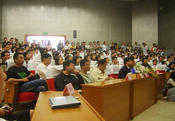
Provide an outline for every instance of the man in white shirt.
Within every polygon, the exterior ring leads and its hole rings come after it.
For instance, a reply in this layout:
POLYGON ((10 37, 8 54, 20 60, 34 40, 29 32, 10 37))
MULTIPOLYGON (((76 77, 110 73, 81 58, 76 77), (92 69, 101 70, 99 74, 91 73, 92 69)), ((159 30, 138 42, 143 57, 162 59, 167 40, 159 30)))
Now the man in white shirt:
POLYGON ((157 64, 157 60, 155 60, 157 59, 153 60, 153 65, 151 66, 154 71, 160 70, 160 67, 159 66, 161 65, 157 64))
POLYGON ((148 49, 148 47, 146 43, 142 42, 144 43, 141 45, 143 45, 142 50, 143 48, 143 53, 144 55, 148 55, 148 51, 147 53, 148 49))
POLYGON ((37 74, 41 77, 39 78, 46 79, 47 72, 47 68, 48 66, 51 62, 51 55, 49 54, 42 54, 41 57, 42 63, 39 64, 36 69, 37 74))
POLYGON ((103 51, 107 51, 107 45, 105 41, 104 41, 102 45, 102 49, 103 51))
POLYGON ((110 71, 111 69, 110 73, 113 74, 118 74, 120 69, 119 66, 119 61, 118 63, 117 57, 113 56, 115 57, 112 57, 112 64, 110 66, 110 71))
POLYGON ((98 66, 93 69, 90 73, 90 75, 94 78, 96 82, 109 80, 112 78, 109 78, 107 74, 105 72, 107 63, 105 59, 102 59, 98 61, 98 66))

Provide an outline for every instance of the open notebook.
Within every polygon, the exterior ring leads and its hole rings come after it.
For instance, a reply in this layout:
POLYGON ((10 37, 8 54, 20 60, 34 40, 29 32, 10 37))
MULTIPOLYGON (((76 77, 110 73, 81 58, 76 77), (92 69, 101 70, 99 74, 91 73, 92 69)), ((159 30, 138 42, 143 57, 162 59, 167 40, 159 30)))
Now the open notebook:
POLYGON ((49 103, 52 109, 65 108, 79 107, 81 104, 81 102, 79 100, 72 96, 60 96, 62 97, 57 97, 49 98, 49 103))

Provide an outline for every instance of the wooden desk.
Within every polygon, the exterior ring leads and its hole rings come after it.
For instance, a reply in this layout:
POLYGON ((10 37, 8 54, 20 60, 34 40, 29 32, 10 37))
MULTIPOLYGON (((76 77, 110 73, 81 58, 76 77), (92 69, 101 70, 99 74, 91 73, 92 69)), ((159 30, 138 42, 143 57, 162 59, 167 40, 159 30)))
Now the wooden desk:
POLYGON ((60 109, 56 109, 52 110, 49 105, 48 100, 50 97, 61 96, 62 96, 62 92, 50 91, 46 92, 41 92, 38 99, 34 112, 32 119, 32 121, 104 121, 104 119, 93 109, 81 95, 77 93, 76 96, 79 96, 79 98, 81 102, 81 106, 78 108, 60 109))
POLYGON ((151 77, 150 78, 136 79, 130 81, 118 80, 112 80, 103 82, 99 82, 90 84, 86 84, 82 85, 82 94, 85 99, 101 114, 106 121, 127 121, 134 118, 135 116, 144 111, 151 106, 157 102, 157 91, 156 93, 157 87, 155 78, 151 77))
POLYGON ((156 87, 156 82, 155 78, 151 77, 149 78, 137 79, 130 81, 132 82, 132 86, 130 87, 134 88, 132 90, 131 96, 132 100, 131 100, 133 104, 131 105, 132 107, 131 115, 131 119, 136 116, 140 113, 144 111, 151 106, 157 102, 157 98, 156 87))
POLYGON ((156 77, 157 85, 157 93, 158 95, 162 93, 162 88, 163 90, 165 80, 166 78, 165 79, 165 74, 160 74, 159 74, 157 79, 156 77))
POLYGON ((130 92, 131 86, 130 82, 124 82, 123 80, 119 80, 112 80, 103 82, 99 82, 88 84, 86 84, 82 85, 82 94, 85 99, 101 114, 106 121, 128 121, 130 118, 130 96, 130 92))

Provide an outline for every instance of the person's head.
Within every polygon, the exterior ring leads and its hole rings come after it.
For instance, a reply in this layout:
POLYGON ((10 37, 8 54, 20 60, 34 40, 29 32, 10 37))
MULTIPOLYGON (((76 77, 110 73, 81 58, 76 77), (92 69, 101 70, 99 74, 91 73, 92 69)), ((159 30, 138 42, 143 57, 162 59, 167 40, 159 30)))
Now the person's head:
POLYGON ((117 57, 115 56, 113 56, 112 58, 112 62, 115 66, 118 62, 117 57))
POLYGON ((143 58, 142 61, 143 64, 148 64, 148 62, 147 58, 143 58))
POLYGON ((2 60, 5 61, 9 59, 10 59, 10 55, 9 51, 3 51, 1 54, 2 60))
POLYGON ((173 62, 172 62, 168 65, 169 69, 173 69, 174 71, 175 67, 175 63, 173 62))
POLYGON ((55 64, 58 65, 62 65, 63 63, 63 58, 60 56, 59 56, 55 58, 55 64))
POLYGON ((94 61, 96 60, 96 56, 93 52, 91 55, 91 60, 94 61))
POLYGON ((127 66, 131 68, 135 66, 135 62, 133 57, 126 57, 124 60, 124 64, 127 66))
POLYGON ((73 73, 75 69, 75 65, 73 61, 71 60, 66 60, 65 62, 64 60, 63 66, 63 70, 68 72, 69 73, 73 73))
POLYGON ((157 62, 156 58, 154 61, 153 59, 153 65, 157 65, 158 60, 157 62))
POLYGON ((159 56, 159 61, 162 62, 164 58, 161 56, 159 56))
POLYGON ((101 60, 101 56, 99 55, 96 56, 96 61, 97 61, 101 60))
POLYGON ((80 55, 78 51, 74 51, 76 52, 73 52, 73 56, 79 56, 80 55))
POLYGON ((79 56, 74 56, 73 59, 75 65, 79 65, 81 60, 81 57, 79 56))
POLYGON ((24 62, 24 57, 23 53, 15 53, 13 57, 14 63, 19 66, 23 66, 22 65, 24 62))
POLYGON ((24 53, 24 48, 16 48, 15 52, 18 53, 24 53))
POLYGON ((105 71, 107 63, 105 59, 102 59, 98 61, 98 67, 103 73, 105 71))
POLYGON ((90 60, 90 55, 87 55, 83 58, 90 61, 91 59, 90 60))
POLYGON ((41 55, 41 60, 44 65, 48 66, 51 62, 51 55, 49 54, 45 54, 41 55))
POLYGON ((5 51, 9 51, 10 50, 10 46, 11 45, 8 44, 4 45, 4 49, 5 51))
POLYGON ((65 60, 73 60, 73 57, 69 55, 68 54, 65 58, 65 60))
POLYGON ((31 51, 26 51, 25 53, 24 51, 24 56, 25 60, 30 60, 32 57, 31 51))
POLYGON ((84 59, 80 61, 80 66, 82 70, 86 72, 90 71, 90 61, 86 59, 84 59))
POLYGON ((105 58, 104 58, 107 64, 111 63, 110 62, 109 58, 107 57, 105 58))

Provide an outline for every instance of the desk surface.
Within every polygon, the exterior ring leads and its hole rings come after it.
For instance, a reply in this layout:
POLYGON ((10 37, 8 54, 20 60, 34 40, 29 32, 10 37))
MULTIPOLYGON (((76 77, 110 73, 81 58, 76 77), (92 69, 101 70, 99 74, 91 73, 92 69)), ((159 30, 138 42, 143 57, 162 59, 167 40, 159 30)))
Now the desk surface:
POLYGON ((79 93, 76 93, 75 96, 79 96, 79 100, 81 101, 81 106, 78 108, 60 109, 56 109, 52 110, 49 105, 48 100, 51 97, 62 96, 62 92, 50 91, 46 92, 41 92, 38 99, 34 112, 32 119, 32 121, 104 121, 104 120, 90 105, 79 93))
POLYGON ((124 82, 127 82, 123 79, 112 79, 114 80, 105 81, 92 83, 84 84, 81 86, 86 86, 87 88, 87 86, 99 88, 102 88, 110 86, 111 88, 111 85, 119 85, 124 82))

